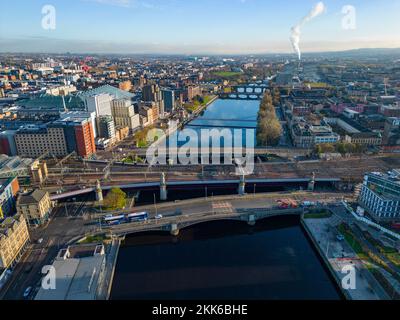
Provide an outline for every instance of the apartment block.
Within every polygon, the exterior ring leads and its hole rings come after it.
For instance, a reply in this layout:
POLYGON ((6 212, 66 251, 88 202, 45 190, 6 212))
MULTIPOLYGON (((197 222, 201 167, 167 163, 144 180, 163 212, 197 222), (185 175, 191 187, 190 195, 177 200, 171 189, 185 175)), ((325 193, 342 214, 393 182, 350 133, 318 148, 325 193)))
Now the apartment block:
POLYGON ((6 269, 14 266, 18 262, 22 255, 26 247, 29 242, 29 234, 27 224, 25 219, 23 215, 18 214, 14 216, 6 218, 0 225, 0 268, 6 269))

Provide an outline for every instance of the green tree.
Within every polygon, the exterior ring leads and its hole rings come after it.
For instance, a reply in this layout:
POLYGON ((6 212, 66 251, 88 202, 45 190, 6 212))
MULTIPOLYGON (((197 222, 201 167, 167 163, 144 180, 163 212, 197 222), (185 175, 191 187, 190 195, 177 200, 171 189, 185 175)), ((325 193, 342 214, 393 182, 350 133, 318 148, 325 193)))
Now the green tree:
POLYGON ((123 209, 126 205, 126 201, 127 195, 119 188, 112 188, 107 194, 103 202, 104 205, 107 209, 112 210, 123 209))

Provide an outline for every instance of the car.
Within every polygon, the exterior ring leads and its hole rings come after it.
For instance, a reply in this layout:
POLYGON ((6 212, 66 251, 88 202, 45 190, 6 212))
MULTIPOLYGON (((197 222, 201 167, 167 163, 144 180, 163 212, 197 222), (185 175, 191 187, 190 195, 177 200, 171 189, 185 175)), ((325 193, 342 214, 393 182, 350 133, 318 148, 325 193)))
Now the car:
POLYGON ((40 244, 43 242, 43 238, 41 238, 37 240, 37 243, 40 244))
POLYGON ((155 217, 155 219, 157 219, 158 220, 163 218, 163 215, 159 214, 158 213, 155 217))
POLYGON ((32 289, 32 287, 27 287, 24 292, 23 296, 26 300, 28 298, 31 293, 32 289))
POLYGON ((336 235, 338 236, 336 237, 338 241, 343 241, 345 239, 344 236, 339 234, 340 235, 336 235))
POLYGON ((32 271, 33 267, 34 266, 30 265, 26 268, 25 268, 24 272, 26 273, 30 273, 32 271))

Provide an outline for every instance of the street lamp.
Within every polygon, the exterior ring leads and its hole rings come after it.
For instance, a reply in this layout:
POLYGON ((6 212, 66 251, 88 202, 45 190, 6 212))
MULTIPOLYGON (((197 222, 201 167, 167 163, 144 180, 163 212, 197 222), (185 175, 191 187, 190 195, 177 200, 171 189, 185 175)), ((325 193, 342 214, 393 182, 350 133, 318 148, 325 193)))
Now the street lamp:
POLYGON ((155 210, 156 216, 158 213, 156 201, 156 197, 155 193, 153 193, 154 203, 155 210))

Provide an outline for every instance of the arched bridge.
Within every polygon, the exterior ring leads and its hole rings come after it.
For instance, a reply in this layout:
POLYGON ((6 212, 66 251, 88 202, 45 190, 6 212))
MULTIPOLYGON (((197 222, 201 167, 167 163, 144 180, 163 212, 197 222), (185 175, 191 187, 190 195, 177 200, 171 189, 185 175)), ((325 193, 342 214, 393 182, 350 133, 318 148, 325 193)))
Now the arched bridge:
POLYGON ((131 234, 150 231, 162 231, 169 232, 173 235, 178 235, 180 230, 194 225, 206 222, 226 220, 242 221, 247 223, 250 225, 255 225, 258 220, 264 219, 277 216, 289 216, 296 215, 300 216, 303 212, 303 208, 289 209, 269 209, 261 208, 259 209, 242 209, 235 213, 218 213, 210 212, 166 218, 159 220, 150 220, 140 223, 130 223, 109 227, 100 233, 109 232, 114 236, 122 237, 131 234))
POLYGON ((230 92, 222 92, 218 95, 222 99, 230 99, 257 100, 262 98, 265 92, 269 87, 265 84, 240 84, 242 85, 231 86, 230 88, 230 92))

